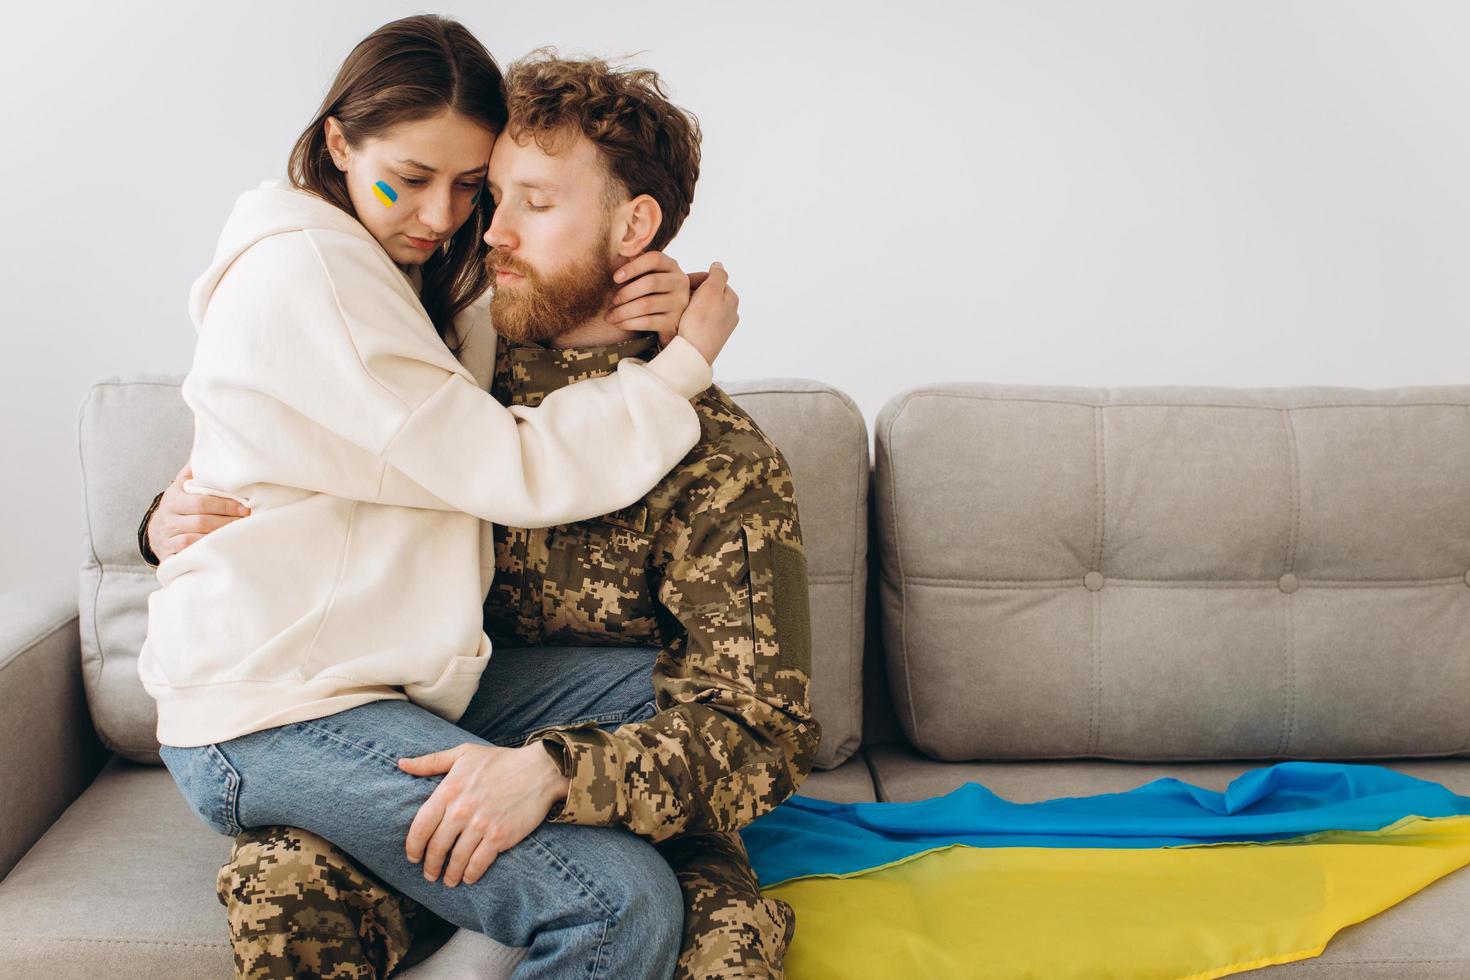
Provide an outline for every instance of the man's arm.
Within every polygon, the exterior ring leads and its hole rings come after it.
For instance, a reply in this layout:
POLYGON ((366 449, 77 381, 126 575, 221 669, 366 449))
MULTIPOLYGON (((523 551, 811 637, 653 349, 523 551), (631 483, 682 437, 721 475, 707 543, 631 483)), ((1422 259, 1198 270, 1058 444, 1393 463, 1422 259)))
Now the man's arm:
POLYGON ((138 543, 140 555, 149 564, 155 566, 213 531, 249 514, 250 510, 232 499, 184 492, 183 483, 192 478, 191 465, 186 463, 168 487, 157 495, 143 517, 138 529, 138 543))
POLYGON ((678 623, 652 671, 659 714, 609 733, 590 726, 555 727, 534 732, 526 741, 541 739, 569 783, 566 800, 554 803, 547 819, 553 822, 625 827, 655 842, 698 831, 735 830, 770 810, 796 791, 810 770, 821 732, 809 709, 810 631, 806 571, 792 478, 784 460, 776 455, 721 467, 715 459, 708 475, 685 494, 688 505, 669 519, 655 547, 668 552, 657 598, 678 623))

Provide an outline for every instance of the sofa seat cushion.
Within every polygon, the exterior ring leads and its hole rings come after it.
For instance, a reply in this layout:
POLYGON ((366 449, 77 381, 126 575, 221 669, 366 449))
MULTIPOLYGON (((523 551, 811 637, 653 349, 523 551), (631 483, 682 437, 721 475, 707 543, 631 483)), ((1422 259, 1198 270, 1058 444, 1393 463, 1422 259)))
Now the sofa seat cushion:
MULTIPOLYGON (((227 978, 235 975, 224 912, 213 890, 217 870, 228 857, 231 840, 208 829, 188 808, 166 769, 114 758, 0 884, 0 977, 45 977, 49 980, 92 980, 96 977, 227 978)), ((476 980, 498 980, 509 975, 524 953, 483 936, 454 934, 415 944, 401 971, 415 980, 462 978, 466 955, 478 964, 476 980)), ((872 801, 876 798, 868 767, 860 753, 834 770, 813 772, 801 789, 810 796, 842 802, 872 801)))
MULTIPOLYGON (((1140 763, 1104 760, 1010 761, 1000 762, 942 762, 922 756, 907 746, 885 745, 863 749, 870 755, 879 796, 883 801, 908 802, 945 794, 972 780, 1012 802, 1033 802, 1060 797, 1123 792, 1159 778, 1171 777, 1223 792, 1231 780, 1247 770, 1273 764, 1272 760, 1189 763, 1140 763)), ((1378 915, 1338 932, 1320 957, 1253 971, 1286 977, 1356 980, 1363 978, 1457 978, 1470 976, 1470 938, 1463 925, 1470 920, 1470 869, 1462 869, 1440 879, 1378 915)), ((1459 758, 1363 761, 1442 784, 1458 794, 1470 795, 1470 760, 1459 758)))
MULTIPOLYGON (((115 756, 94 781, 0 884, 0 977, 45 977, 49 980, 93 980, 97 977, 149 977, 158 980, 226 980, 236 975, 224 911, 215 894, 215 875, 230 853, 231 840, 208 829, 188 808, 166 768, 132 763, 115 756)), ((463 936, 443 922, 440 929, 427 929, 395 973, 423 980, 505 980, 525 953, 478 934, 463 936), (463 971, 467 953, 478 966, 471 974, 463 971)))
POLYGON ((864 756, 861 751, 833 770, 813 770, 797 790, 799 795, 822 800, 841 803, 874 802, 877 798, 870 771, 864 756))
POLYGON ((125 762, 115 757, 0 884, 0 976, 87 980, 99 977, 228 978, 234 974, 225 916, 214 892, 215 874, 228 855, 232 841, 209 830, 188 808, 166 769, 125 762))

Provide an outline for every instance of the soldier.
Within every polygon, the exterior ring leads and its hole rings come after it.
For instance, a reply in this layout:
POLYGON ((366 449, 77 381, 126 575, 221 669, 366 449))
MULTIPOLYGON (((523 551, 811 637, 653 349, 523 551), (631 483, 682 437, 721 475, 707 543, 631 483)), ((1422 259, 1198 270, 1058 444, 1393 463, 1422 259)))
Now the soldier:
MULTIPOLYGON (((809 704, 810 646, 805 562, 791 473, 779 450, 723 392, 713 386, 695 399, 702 435, 693 450, 644 499, 599 519, 544 529, 494 528, 495 579, 485 605, 485 626, 496 647, 475 702, 466 712, 493 742, 528 718, 499 702, 536 693, 521 683, 551 660, 566 668, 548 683, 569 683, 578 658, 625 646, 654 652, 650 672, 619 696, 653 703, 617 723, 548 723, 520 732, 522 745, 540 741, 568 781, 567 795, 547 812, 548 822, 626 829, 651 841, 673 869, 685 898, 684 929, 676 976, 778 977, 795 922, 789 905, 761 897, 737 830, 794 793, 809 772, 820 734, 809 704), (547 647, 576 647, 575 655, 539 656, 547 647)), ((539 53, 513 66, 506 80, 512 120, 491 157, 491 190, 497 208, 488 237, 497 287, 491 309, 500 340, 491 392, 505 404, 535 406, 551 392, 582 379, 610 374, 623 357, 651 358, 657 337, 594 319, 608 304, 606 250, 595 229, 557 226, 582 194, 605 194, 594 173, 651 202, 645 219, 662 228, 652 244, 660 249, 687 213, 698 168, 698 126, 664 99, 652 72, 614 70, 598 60, 570 62, 539 53), (680 132, 689 151, 677 161, 680 132)), ((329 842, 298 827, 263 827, 243 832, 217 880, 241 976, 386 976, 401 964, 411 939, 436 918, 329 842)))

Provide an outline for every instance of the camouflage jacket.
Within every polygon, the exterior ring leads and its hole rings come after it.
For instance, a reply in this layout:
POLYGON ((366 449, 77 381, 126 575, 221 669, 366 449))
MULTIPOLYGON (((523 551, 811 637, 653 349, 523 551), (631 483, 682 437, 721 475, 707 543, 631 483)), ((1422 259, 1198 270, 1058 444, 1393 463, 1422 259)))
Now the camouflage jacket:
MULTIPOLYGON (((495 527, 495 579, 485 605, 485 629, 495 643, 510 645, 660 645, 652 675, 657 714, 608 734, 591 723, 540 728, 525 741, 541 740, 570 781, 569 795, 547 814, 552 822, 624 827, 655 842, 694 832, 739 829, 795 792, 811 769, 821 732, 809 709, 810 633, 806 567, 792 475, 777 447, 725 393, 713 385, 694 400, 703 432, 691 452, 641 501, 600 518, 543 529, 495 527)), ((648 335, 605 347, 560 349, 500 342, 492 391, 501 403, 535 405, 551 392, 575 381, 610 374, 622 357, 650 358, 656 351, 657 337, 648 335)))

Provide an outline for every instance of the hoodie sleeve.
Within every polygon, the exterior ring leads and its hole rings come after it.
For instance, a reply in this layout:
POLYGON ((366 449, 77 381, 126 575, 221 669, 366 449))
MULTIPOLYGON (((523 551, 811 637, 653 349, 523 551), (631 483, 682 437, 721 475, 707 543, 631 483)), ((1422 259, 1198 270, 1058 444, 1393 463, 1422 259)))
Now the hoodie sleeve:
POLYGON ((466 512, 488 521, 523 527, 549 526, 590 518, 628 505, 646 493, 697 443, 700 427, 691 399, 711 383, 710 367, 691 343, 679 337, 649 362, 625 358, 613 375, 567 386, 533 408, 503 406, 475 383, 442 342, 411 288, 376 244, 342 232, 313 229, 266 237, 242 252, 219 280, 199 320, 200 340, 195 363, 202 391, 210 378, 229 378, 280 403, 321 429, 377 457, 381 468, 375 488, 354 493, 367 500, 466 512))

